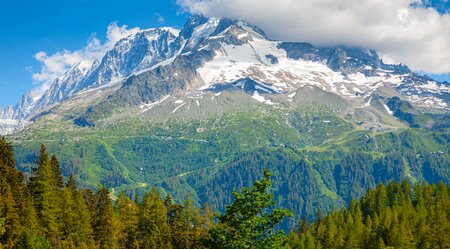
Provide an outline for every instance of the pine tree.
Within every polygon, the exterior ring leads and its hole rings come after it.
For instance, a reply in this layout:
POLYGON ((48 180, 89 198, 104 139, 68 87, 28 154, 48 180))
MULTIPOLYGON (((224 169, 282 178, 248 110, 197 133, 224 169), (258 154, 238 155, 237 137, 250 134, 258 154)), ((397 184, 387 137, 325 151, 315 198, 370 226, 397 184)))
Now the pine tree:
POLYGON ((346 232, 345 239, 345 243, 344 248, 359 248, 364 243, 361 241, 361 237, 364 236, 364 228, 362 212, 360 208, 360 204, 357 200, 352 200, 346 213, 345 226, 346 226, 345 231, 346 232))
POLYGON ((450 201, 449 188, 445 186, 441 181, 434 189, 433 195, 437 200, 434 201, 432 206, 434 212, 430 216, 431 220, 431 224, 432 236, 431 236, 433 248, 450 248, 450 224, 449 220, 450 208, 450 201))
POLYGON ((7 142, 5 138, 0 137, 0 186, 4 186, 9 185, 10 189, 13 194, 14 199, 18 209, 21 210, 24 206, 26 202, 26 195, 24 181, 24 174, 18 171, 15 166, 14 151, 13 145, 11 143, 7 142))
POLYGON ((69 176, 68 180, 66 184, 66 187, 70 189, 71 189, 72 192, 77 192, 77 185, 75 177, 72 172, 69 176))
POLYGON ((307 249, 315 249, 316 247, 316 243, 314 237, 309 233, 307 233, 304 241, 304 248, 307 249))
POLYGON ((6 189, 4 193, 3 205, 2 210, 2 214, 0 214, 0 217, 4 217, 4 221, 3 226, 5 231, 2 237, 2 244, 7 248, 13 248, 19 237, 21 233, 21 227, 19 213, 9 185, 6 185, 6 189))
POLYGON ((4 244, 6 248, 10 248, 14 246, 19 238, 23 227, 21 224, 22 219, 21 219, 26 200, 25 189, 23 174, 15 168, 14 152, 12 144, 6 141, 2 136, 0 139, 0 218, 2 221, 2 231, 0 235, 0 244, 4 244))
POLYGON ((78 228, 76 224, 78 219, 78 215, 74 209, 75 205, 74 200, 73 193, 69 188, 65 188, 64 191, 64 199, 62 211, 62 217, 64 222, 62 228, 61 227, 62 233, 62 239, 66 241, 70 241, 73 242, 73 238, 77 232, 78 228))
POLYGON ((139 224, 139 231, 140 247, 138 247, 142 249, 157 248, 172 248, 170 241, 170 237, 169 228, 167 224, 167 211, 163 201, 161 200, 159 192, 153 188, 150 192, 145 194, 143 199, 140 205, 139 224))
MULTIPOLYGON (((203 241, 207 241, 212 238, 210 238, 209 230, 215 226, 213 221, 214 217, 214 213, 212 209, 209 205, 208 203, 205 203, 201 211, 201 217, 202 221, 201 224, 201 230, 202 232, 200 240, 203 242, 203 241)), ((203 244, 205 243, 200 243, 203 244)))
POLYGON ((96 243, 98 244, 99 249, 114 249, 119 248, 120 226, 119 222, 117 218, 109 195, 109 191, 102 186, 96 194, 95 199, 96 199, 95 206, 95 212, 93 216, 93 229, 96 243))
POLYGON ((73 240, 77 248, 96 249, 94 238, 92 226, 91 221, 91 215, 88 208, 85 203, 82 194, 78 191, 76 192, 72 192, 73 200, 73 205, 72 210, 77 214, 78 218, 75 223, 77 229, 73 236, 73 240))
POLYGON ((52 169, 54 176, 54 182, 56 186, 57 189, 63 189, 64 185, 64 179, 62 175, 61 170, 60 164, 58 160, 55 155, 53 155, 50 161, 52 169))
POLYGON ((124 192, 121 192, 116 202, 116 208, 120 222, 122 225, 123 235, 120 239, 120 244, 121 248, 127 248, 131 249, 135 248, 139 248, 138 235, 139 208, 137 204, 132 201, 126 196, 124 192))
POLYGON ((375 249, 385 249, 385 245, 383 239, 380 237, 376 242, 376 244, 374 248, 375 249))
POLYGON ((309 227, 307 218, 305 217, 304 216, 300 222, 299 221, 298 230, 297 232, 300 236, 301 234, 305 235, 307 232, 309 227))
POLYGON ((32 192, 38 216, 43 233, 49 240, 54 247, 59 243, 60 239, 59 229, 60 223, 59 215, 61 215, 61 194, 56 187, 55 177, 51 165, 45 146, 42 145, 40 151, 38 162, 38 167, 33 181, 32 192))

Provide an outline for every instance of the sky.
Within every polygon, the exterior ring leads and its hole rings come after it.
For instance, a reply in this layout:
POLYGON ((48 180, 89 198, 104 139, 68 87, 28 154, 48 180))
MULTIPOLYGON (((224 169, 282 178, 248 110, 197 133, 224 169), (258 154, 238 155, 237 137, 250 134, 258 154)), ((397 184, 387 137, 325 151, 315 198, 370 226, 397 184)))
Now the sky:
POLYGON ((417 72, 427 74, 440 81, 450 81, 450 0, 394 0, 208 0, 40 0, 6 0, 0 2, 0 106, 16 103, 20 96, 30 89, 45 90, 53 80, 75 63, 82 62, 87 66, 113 46, 115 42, 124 37, 145 28, 165 26, 181 27, 191 13, 230 18, 242 19, 262 28, 270 37, 281 40, 306 41, 318 45, 347 45, 367 47, 378 51, 386 62, 405 63, 417 72))

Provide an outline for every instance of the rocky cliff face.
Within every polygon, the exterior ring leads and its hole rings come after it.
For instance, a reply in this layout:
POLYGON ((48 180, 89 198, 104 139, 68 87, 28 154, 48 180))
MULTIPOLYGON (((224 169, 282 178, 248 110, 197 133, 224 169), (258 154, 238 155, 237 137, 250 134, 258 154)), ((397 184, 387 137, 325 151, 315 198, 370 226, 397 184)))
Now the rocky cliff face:
MULTIPOLYGON (((192 16, 181 31, 170 28, 160 28, 144 30, 121 40, 98 61, 89 66, 79 64, 70 69, 61 77, 55 80, 51 87, 41 96, 34 92, 24 95, 15 107, 0 109, 0 115, 3 119, 26 120, 35 114, 72 98, 83 91, 85 96, 95 94, 97 88, 120 85, 108 98, 92 106, 82 117, 102 116, 102 112, 112 113, 116 108, 127 108, 157 101, 167 95, 185 91, 197 91, 201 94, 212 89, 242 89, 250 97, 264 103, 271 103, 269 95, 282 95, 286 99, 292 99, 298 90, 310 85, 340 96, 355 107, 370 107, 372 98, 379 95, 386 99, 396 96, 411 103, 415 107, 424 108, 429 111, 448 112, 450 103, 450 86, 413 73, 407 66, 385 64, 375 51, 362 48, 336 47, 319 47, 303 42, 284 42, 272 40, 260 29, 247 23, 237 20, 192 16)), ((7 128, 8 132, 18 129, 7 128)))

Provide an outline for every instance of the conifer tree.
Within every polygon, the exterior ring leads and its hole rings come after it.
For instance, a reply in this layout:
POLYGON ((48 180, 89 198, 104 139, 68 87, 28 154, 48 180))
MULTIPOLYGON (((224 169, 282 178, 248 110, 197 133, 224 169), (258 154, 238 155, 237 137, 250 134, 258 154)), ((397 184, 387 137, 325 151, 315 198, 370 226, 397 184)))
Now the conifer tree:
POLYGON ((2 210, 2 214, 0 214, 0 217, 4 217, 4 221, 3 226, 5 231, 2 237, 2 244, 7 248, 13 248, 19 237, 21 233, 21 227, 19 213, 11 190, 9 185, 5 185, 7 186, 2 199, 3 203, 3 207, 0 208, 2 210))
POLYGON ((9 185, 11 191, 17 207, 20 211, 26 203, 26 197, 24 181, 24 174, 16 169, 15 161, 14 156, 14 149, 12 144, 6 141, 6 139, 0 136, 0 182, 1 186, 9 185))
POLYGON ((0 235, 0 243, 6 248, 13 248, 19 238, 23 227, 21 224, 21 216, 25 203, 25 189, 23 179, 23 174, 18 171, 15 167, 14 152, 12 144, 6 141, 2 136, 0 139, 0 218, 2 225, 0 235))
POLYGON ((19 240, 20 246, 17 248, 32 248, 36 246, 34 242, 40 235, 40 228, 39 222, 32 198, 28 196, 27 203, 22 213, 23 215, 22 219, 23 229, 19 240))
POLYGON ((95 196, 95 212, 93 216, 93 229, 96 243, 98 244, 99 249, 114 249, 119 248, 120 225, 113 207, 111 199, 109 195, 109 191, 105 188, 101 187, 95 196))
POLYGON ((77 185, 75 177, 72 172, 69 176, 68 180, 66 184, 66 187, 70 189, 73 192, 77 192, 77 185))
POLYGON ((376 242, 374 249, 385 249, 385 245, 383 239, 380 237, 376 242))
POLYGON ((121 248, 127 248, 131 249, 135 248, 139 248, 138 235, 139 208, 137 204, 132 201, 126 196, 124 192, 121 192, 116 202, 116 208, 120 222, 122 225, 122 236, 120 239, 120 244, 121 248))
POLYGON ((61 170, 60 164, 58 160, 55 155, 53 155, 50 161, 52 169, 54 176, 54 182, 56 186, 57 189, 63 189, 64 185, 64 179, 62 175, 61 170))
POLYGON ((139 231, 140 247, 138 247, 142 249, 159 248, 172 248, 170 241, 170 237, 169 228, 167 224, 167 211, 163 201, 161 200, 159 192, 153 188, 150 192, 146 193, 140 205, 139 224, 139 231))
POLYGON ((60 221, 59 217, 61 214, 60 198, 61 196, 57 189, 54 175, 47 151, 43 144, 40 149, 38 161, 38 166, 33 184, 34 184, 33 189, 34 200, 38 216, 43 233, 53 246, 56 246, 60 239, 59 236, 59 231, 60 221))

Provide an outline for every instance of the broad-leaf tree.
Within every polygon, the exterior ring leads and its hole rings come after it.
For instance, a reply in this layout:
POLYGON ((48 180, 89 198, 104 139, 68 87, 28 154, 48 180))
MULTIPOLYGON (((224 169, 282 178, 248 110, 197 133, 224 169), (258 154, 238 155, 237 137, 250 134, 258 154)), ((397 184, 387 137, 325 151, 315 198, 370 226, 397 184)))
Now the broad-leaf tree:
POLYGON ((227 206, 225 214, 215 214, 220 224, 210 229, 211 238, 208 242, 211 248, 282 248, 285 246, 287 237, 282 231, 276 231, 274 228, 280 221, 286 217, 292 216, 292 213, 286 209, 270 208, 277 203, 273 199, 273 194, 268 193, 271 183, 270 178, 271 174, 268 170, 264 170, 264 178, 255 182, 251 189, 243 188, 241 192, 234 192, 233 195, 235 199, 234 203, 227 206))

